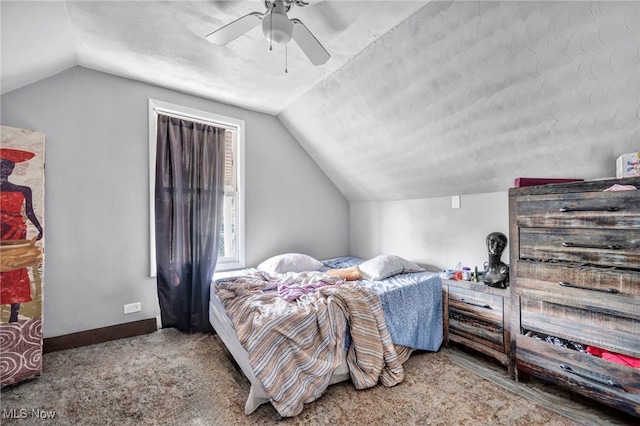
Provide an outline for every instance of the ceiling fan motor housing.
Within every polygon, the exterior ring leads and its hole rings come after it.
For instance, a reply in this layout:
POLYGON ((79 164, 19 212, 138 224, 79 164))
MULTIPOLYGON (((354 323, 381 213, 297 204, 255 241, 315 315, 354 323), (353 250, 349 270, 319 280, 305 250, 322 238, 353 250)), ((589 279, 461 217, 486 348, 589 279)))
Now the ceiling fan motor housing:
POLYGON ((278 44, 286 44, 291 40, 293 32, 293 24, 286 15, 286 9, 283 3, 279 2, 275 2, 274 6, 272 7, 271 12, 262 18, 262 27, 263 33, 268 40, 278 44))

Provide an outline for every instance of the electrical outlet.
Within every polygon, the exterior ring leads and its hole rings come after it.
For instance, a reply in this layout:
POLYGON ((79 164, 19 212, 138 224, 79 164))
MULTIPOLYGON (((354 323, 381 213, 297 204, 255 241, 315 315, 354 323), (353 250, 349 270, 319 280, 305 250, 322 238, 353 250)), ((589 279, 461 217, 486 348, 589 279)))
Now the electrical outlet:
POLYGON ((461 205, 460 204, 460 196, 458 195, 451 197, 451 208, 454 209, 459 209, 461 205))
POLYGON ((135 302, 137 303, 133 303, 124 305, 124 314, 128 314, 138 312, 142 311, 141 310, 141 302, 135 302))

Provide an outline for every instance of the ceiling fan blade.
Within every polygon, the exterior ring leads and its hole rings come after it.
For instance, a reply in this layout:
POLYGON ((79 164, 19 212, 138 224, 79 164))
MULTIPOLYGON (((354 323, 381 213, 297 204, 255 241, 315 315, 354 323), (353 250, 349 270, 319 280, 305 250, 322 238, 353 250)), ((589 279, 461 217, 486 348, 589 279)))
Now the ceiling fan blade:
POLYGON ((211 33, 205 37, 211 43, 218 45, 225 45, 254 28, 260 23, 264 14, 259 12, 253 12, 230 23, 211 33))
POLYGON ((299 19, 291 19, 291 21, 294 25, 293 32, 293 38, 298 45, 309 59, 314 65, 321 65, 327 62, 330 57, 329 53, 324 48, 320 42, 315 37, 299 19))

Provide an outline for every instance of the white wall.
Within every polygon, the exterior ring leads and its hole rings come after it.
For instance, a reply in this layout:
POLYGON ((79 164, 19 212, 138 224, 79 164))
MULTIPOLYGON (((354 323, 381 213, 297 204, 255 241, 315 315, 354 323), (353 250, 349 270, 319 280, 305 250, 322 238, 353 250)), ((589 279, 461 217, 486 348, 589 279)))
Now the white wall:
POLYGON ((281 252, 300 251, 322 259, 347 254, 349 245, 349 206, 346 200, 275 117, 241 109, 79 67, 75 67, 60 74, 5 94, 1 97, 3 125, 45 132, 46 163, 45 182, 46 250, 44 304, 44 337, 51 337, 154 317, 157 303, 155 280, 148 277, 149 251, 147 102, 151 98, 246 120, 246 259, 248 265, 255 265, 267 257, 281 252), (142 313, 123 315, 123 304, 142 301, 142 313))
MULTIPOLYGON (((461 196, 460 209, 451 209, 451 197, 447 197, 385 202, 351 202, 350 219, 351 254, 366 259, 382 254, 395 254, 413 261, 430 270, 452 269, 460 261, 465 266, 482 268, 483 263, 489 259, 485 242, 487 234, 497 231, 509 236, 508 217, 508 192, 503 192, 461 196)), ((509 264, 509 252, 507 247, 502 256, 502 261, 509 264)))

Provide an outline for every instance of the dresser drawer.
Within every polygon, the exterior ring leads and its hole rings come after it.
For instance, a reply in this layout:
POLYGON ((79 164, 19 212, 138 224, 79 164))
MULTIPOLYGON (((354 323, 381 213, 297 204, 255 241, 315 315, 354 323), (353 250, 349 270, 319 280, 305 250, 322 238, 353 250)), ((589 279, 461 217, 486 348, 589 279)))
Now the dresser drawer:
POLYGON ((524 259, 549 260, 584 263, 606 266, 640 269, 640 227, 633 229, 588 229, 548 228, 521 228, 519 236, 519 257, 524 259))
POLYGON ((522 227, 575 228, 594 228, 631 229, 640 227, 640 191, 635 190, 631 191, 593 192, 529 196, 518 198, 516 219, 517 225, 522 227))
POLYGON ((521 296, 584 309, 591 310, 605 314, 623 316, 640 321, 640 272, 613 268, 603 268, 584 266, 571 266, 554 263, 520 260, 516 262, 516 293, 521 296))
POLYGON ((451 286, 448 290, 448 305, 449 333, 459 335, 468 339, 473 340, 497 350, 504 350, 503 298, 499 296, 451 286))
POLYGON ((516 361, 518 370, 526 372, 566 386, 575 391, 636 416, 640 415, 640 377, 639 370, 602 359, 592 355, 561 347, 522 335, 517 336, 516 361))
POLYGON ((520 324, 522 329, 555 336, 572 341, 594 346, 630 356, 640 358, 640 322, 633 319, 591 311, 529 298, 520 297, 520 324))

